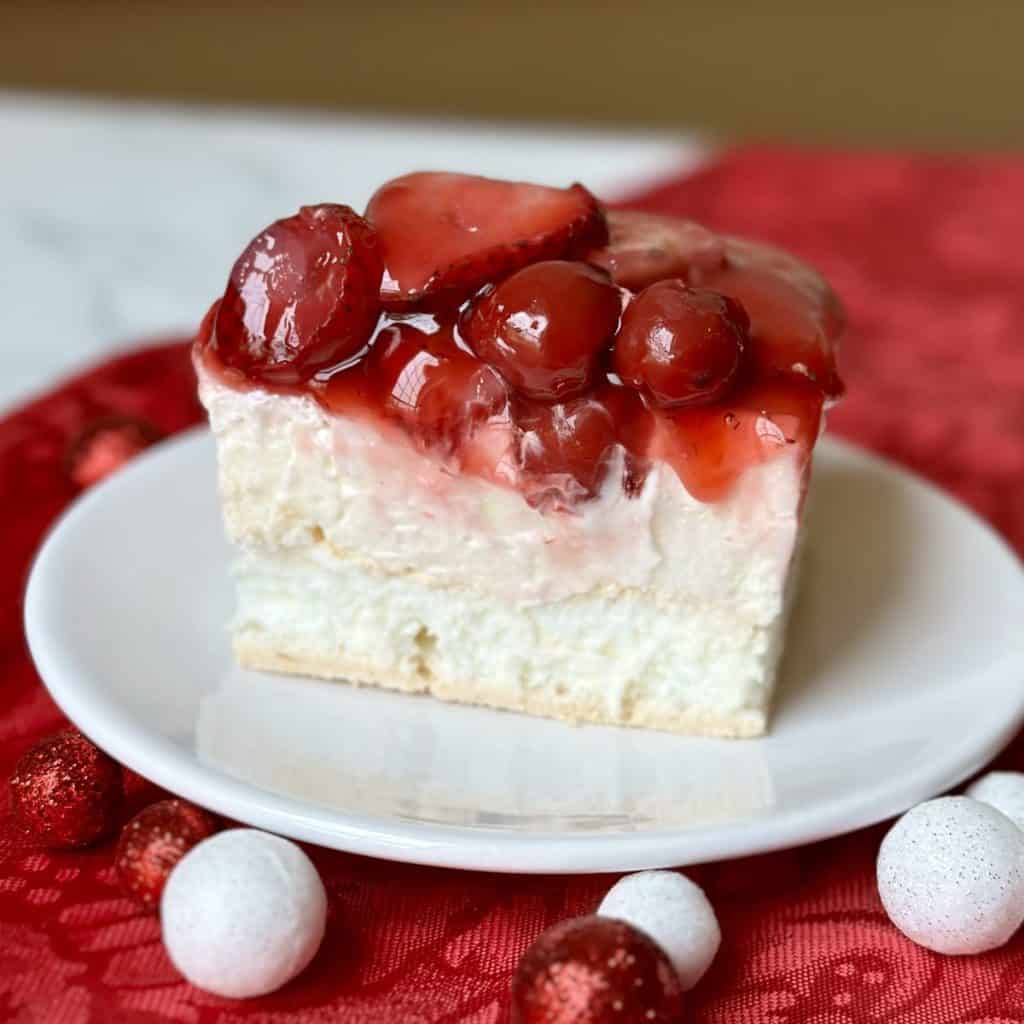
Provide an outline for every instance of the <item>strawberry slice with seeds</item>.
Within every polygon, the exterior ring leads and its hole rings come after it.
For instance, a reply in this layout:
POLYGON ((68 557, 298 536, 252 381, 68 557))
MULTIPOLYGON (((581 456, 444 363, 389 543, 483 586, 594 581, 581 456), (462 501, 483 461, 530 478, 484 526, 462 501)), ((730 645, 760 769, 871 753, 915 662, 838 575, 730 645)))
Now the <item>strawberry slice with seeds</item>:
POLYGON ((793 373, 810 378, 831 400, 840 397, 845 391, 837 369, 837 352, 845 324, 845 316, 841 303, 825 279, 814 269, 794 256, 766 244, 725 236, 726 260, 722 267, 703 275, 703 284, 741 302, 751 320, 752 355, 759 376, 774 372, 793 373))
POLYGON ((543 260, 572 259, 607 243, 607 230, 603 209, 593 195, 579 184, 563 189, 448 172, 418 172, 389 181, 372 196, 365 215, 378 231, 386 268, 380 289, 384 308, 398 312, 457 304, 488 283, 495 282, 528 265, 543 260))
POLYGON ((656 282, 670 278, 677 278, 694 283, 690 278, 721 267, 725 260, 725 247, 721 238, 706 228, 694 222, 631 211, 609 211, 607 218, 609 237, 608 245, 587 255, 587 261, 606 270, 617 284, 637 292, 656 282))

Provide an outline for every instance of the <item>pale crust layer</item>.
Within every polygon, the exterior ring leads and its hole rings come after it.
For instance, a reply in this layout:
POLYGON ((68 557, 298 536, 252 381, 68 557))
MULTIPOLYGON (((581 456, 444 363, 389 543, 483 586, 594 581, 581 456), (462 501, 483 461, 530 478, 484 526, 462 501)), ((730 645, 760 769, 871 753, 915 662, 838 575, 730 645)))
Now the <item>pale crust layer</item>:
POLYGON ((326 658, 318 654, 282 651, 274 642, 256 643, 251 637, 235 638, 234 648, 237 661, 244 668, 351 682, 404 692, 429 694, 444 700, 514 711, 576 723, 589 723, 648 728, 681 734, 729 738, 749 738, 763 735, 766 727, 766 715, 760 710, 744 709, 731 714, 710 713, 705 709, 690 707, 647 707, 639 700, 624 702, 622 715, 611 714, 608 705, 574 696, 569 685, 539 692, 523 692, 520 688, 488 686, 485 692, 479 685, 440 677, 425 671, 402 673, 339 657, 326 658))

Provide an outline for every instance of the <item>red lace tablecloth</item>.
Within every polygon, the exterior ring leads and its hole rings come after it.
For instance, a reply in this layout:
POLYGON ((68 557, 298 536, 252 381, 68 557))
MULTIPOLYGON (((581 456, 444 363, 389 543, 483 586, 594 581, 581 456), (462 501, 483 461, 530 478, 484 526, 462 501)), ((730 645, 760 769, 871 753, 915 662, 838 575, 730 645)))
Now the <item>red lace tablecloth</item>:
MULTIPOLYGON (((832 429, 899 460, 961 497, 1024 551, 1024 160, 861 155, 754 148, 735 152, 694 177, 667 183, 635 199, 642 207, 696 217, 715 226, 776 241, 819 264, 850 307, 850 329, 842 361, 851 396, 831 419, 832 429)), ((322 950, 306 974, 270 997, 241 1004, 206 995, 182 982, 162 951, 157 920, 122 898, 112 876, 110 843, 84 853, 50 854, 27 846, 4 817, 0 822, 0 1022, 75 1024, 402 1022, 502 1021, 508 980, 520 953, 547 924, 593 908, 612 880, 606 877, 501 877, 412 867, 313 850, 330 896, 330 927, 322 950)), ((877 828, 802 849, 692 869, 717 908, 725 937, 720 956, 689 1001, 687 1020, 706 1024, 857 1024, 874 1020, 910 1024, 1006 1024, 1024 1021, 1024 934, 999 951, 978 958, 944 958, 913 946, 886 923, 873 882, 873 863, 881 831, 877 828)), ((0 772, 5 776, 21 750, 62 721, 31 668, 22 633, 21 599, 31 555, 50 522, 77 493, 65 473, 67 447, 92 421, 112 413, 144 417, 168 434, 200 420, 184 348, 180 343, 131 354, 86 374, 0 422, 0 772)), ((1024 770, 1024 744, 1020 740, 1001 760, 1024 770)), ((135 800, 145 802, 147 783, 134 780, 135 800)))

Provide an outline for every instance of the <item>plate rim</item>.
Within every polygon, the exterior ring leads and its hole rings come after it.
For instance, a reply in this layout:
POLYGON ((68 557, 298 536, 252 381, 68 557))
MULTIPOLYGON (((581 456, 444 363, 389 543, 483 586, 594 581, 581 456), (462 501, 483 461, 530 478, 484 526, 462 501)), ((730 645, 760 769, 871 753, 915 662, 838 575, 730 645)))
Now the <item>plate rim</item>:
MULTIPOLYGON (((948 747, 940 764, 917 765, 896 783, 880 781, 809 813, 794 810, 757 819, 755 842, 750 838, 751 821, 609 833, 601 835, 551 832, 522 833, 493 827, 412 821, 354 811, 345 813, 274 793, 234 778, 137 722, 95 684, 62 648, 48 621, 47 597, 62 551, 79 523, 133 480, 177 452, 210 441, 208 429, 201 424, 162 442, 72 502, 51 525, 32 562, 24 600, 24 626, 30 654, 46 689, 64 714, 115 759, 169 791, 234 820, 303 841, 352 853, 428 866, 512 873, 578 874, 628 871, 729 859, 801 845, 864 828, 899 814, 915 803, 952 788, 976 772, 1009 742, 1024 722, 1024 686, 1010 714, 1004 704, 989 709, 957 743, 948 747)), ((820 443, 838 452, 871 462, 875 469, 954 507, 975 529, 979 528, 1022 570, 1021 560, 1005 538, 957 498, 888 459, 849 442, 830 437, 820 443)), ((1024 650, 1005 657, 990 669, 1000 679, 1024 678, 1024 650)))

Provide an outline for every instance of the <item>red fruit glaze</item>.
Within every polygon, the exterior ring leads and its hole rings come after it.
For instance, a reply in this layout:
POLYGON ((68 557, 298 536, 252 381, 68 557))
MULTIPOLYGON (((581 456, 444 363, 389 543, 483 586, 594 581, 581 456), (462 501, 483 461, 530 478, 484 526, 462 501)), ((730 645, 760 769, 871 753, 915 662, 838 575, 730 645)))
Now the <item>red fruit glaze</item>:
POLYGON ((593 196, 581 185, 560 189, 454 173, 422 172, 404 176, 383 185, 371 199, 365 215, 376 228, 382 244, 386 269, 380 295, 386 308, 401 311, 456 305, 486 284, 498 281, 522 267, 541 260, 573 258, 605 243, 607 234, 603 210, 593 196))
POLYGON ((669 462, 691 495, 704 502, 715 502, 727 496, 736 480, 751 466, 767 462, 788 449, 798 452, 805 461, 817 439, 824 399, 821 391, 811 382, 799 376, 775 375, 745 383, 725 399, 710 405, 663 411, 655 417, 656 427, 649 451, 652 458, 669 462))
POLYGON ((39 742, 19 758, 9 786, 12 809, 15 819, 36 840, 51 849, 85 847, 110 834, 119 823, 124 797, 121 766, 75 729, 67 729, 39 742))
POLYGON ((681 1024, 684 997, 679 980, 665 953, 650 938, 625 922, 591 915, 566 921, 546 930, 523 955, 513 977, 511 989, 511 1024, 681 1024))
POLYGON ((711 402, 727 394, 739 370, 744 351, 749 343, 749 320, 741 305, 720 293, 704 289, 692 289, 676 278, 651 284, 633 300, 625 311, 614 349, 612 364, 615 371, 624 382, 645 392, 658 407, 670 408, 711 402))
POLYGON ((216 832, 216 820, 203 809, 180 799, 166 799, 150 805, 130 820, 121 832, 115 856, 115 868, 121 888, 129 896, 144 906, 153 907, 158 903, 164 886, 171 871, 181 858, 193 847, 216 832))
POLYGON ((688 278, 691 273, 719 268, 725 263, 725 247, 723 239, 697 223, 631 211, 610 211, 607 215, 609 241, 607 246, 588 254, 587 261, 608 271, 617 284, 637 292, 655 282, 669 278, 688 278))
POLYGON ((616 425, 617 440, 624 450, 623 487, 627 494, 634 496, 641 490, 651 467, 651 462, 648 454, 657 424, 656 416, 641 397, 639 392, 632 388, 606 383, 596 389, 594 397, 606 407, 616 425))
POLYGON ((234 266, 217 314, 213 346, 223 364, 266 383, 295 384, 358 353, 369 339, 379 317, 379 288, 384 269, 375 230, 348 206, 326 204, 301 208, 298 214, 271 224, 250 243, 234 266))
POLYGON ((545 401, 561 401, 582 395, 594 380, 601 354, 608 347, 619 323, 623 296, 606 275, 580 262, 546 261, 527 266, 497 285, 485 288, 468 307, 460 325, 463 337, 479 357, 493 366, 522 394, 545 401))

